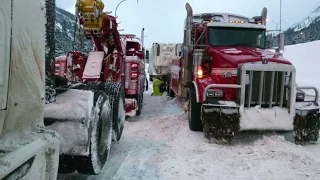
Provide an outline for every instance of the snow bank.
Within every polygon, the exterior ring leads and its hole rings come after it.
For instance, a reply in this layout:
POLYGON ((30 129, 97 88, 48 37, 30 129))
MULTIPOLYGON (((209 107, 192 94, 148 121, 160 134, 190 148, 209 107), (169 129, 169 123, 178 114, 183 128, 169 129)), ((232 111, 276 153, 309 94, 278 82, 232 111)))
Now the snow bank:
POLYGON ((115 159, 110 161, 118 162, 122 160, 118 166, 111 168, 111 172, 105 172, 98 179, 124 179, 137 180, 142 178, 159 180, 166 179, 175 179, 179 180, 190 179, 197 179, 201 180, 212 179, 226 180, 231 179, 257 179, 261 180, 278 179, 319 179, 320 166, 320 162, 302 147, 287 141, 281 136, 270 134, 263 135, 251 133, 240 135, 234 145, 221 145, 213 143, 208 143, 202 132, 194 132, 189 130, 188 125, 187 115, 183 113, 182 109, 177 107, 174 100, 167 100, 163 101, 165 97, 157 97, 158 101, 153 97, 149 97, 146 101, 149 113, 141 116, 139 122, 132 122, 125 132, 124 137, 125 143, 115 146, 115 159))
POLYGON ((51 103, 45 105, 45 118, 55 119, 60 121, 71 120, 82 122, 87 119, 88 119, 91 113, 93 105, 93 97, 94 95, 92 91, 87 91, 81 90, 71 89, 59 95, 56 98, 56 102, 51 103))
MULTIPOLYGON (((281 136, 269 134, 265 135, 249 134, 240 135, 234 145, 221 145, 207 142, 202 132, 191 132, 188 128, 186 116, 172 118, 162 118, 163 116, 158 118, 161 123, 157 124, 158 129, 164 128, 165 132, 154 129, 149 130, 153 132, 150 138, 159 137, 165 137, 161 140, 167 139, 165 145, 160 150, 159 155, 152 158, 160 163, 153 167, 158 169, 157 176, 153 179, 197 179, 201 180, 208 179, 217 179, 221 180, 234 179, 257 179, 261 180, 276 179, 319 179, 320 163, 312 154, 306 151, 303 147, 287 141, 281 136)), ((159 143, 159 139, 154 143, 159 143)))
POLYGON ((284 54, 284 58, 285 58, 292 62, 295 67, 296 67, 297 73, 296 79, 299 86, 316 86, 320 91, 320 81, 318 75, 320 63, 320 53, 319 49, 320 45, 320 41, 315 41, 311 42, 286 46, 285 47, 284 54))

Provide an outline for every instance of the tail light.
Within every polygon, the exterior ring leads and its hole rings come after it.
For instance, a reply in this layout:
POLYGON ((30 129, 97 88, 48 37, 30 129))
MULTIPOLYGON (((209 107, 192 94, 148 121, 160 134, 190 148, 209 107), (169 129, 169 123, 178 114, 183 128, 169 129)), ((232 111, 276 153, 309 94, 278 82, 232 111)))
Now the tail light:
POLYGON ((57 63, 55 65, 55 75, 60 75, 60 65, 61 64, 57 63))
POLYGON ((137 63, 128 63, 126 67, 126 72, 127 76, 126 74, 125 87, 128 88, 129 88, 129 85, 130 81, 134 80, 134 81, 138 79, 139 73, 139 64, 137 63))
POLYGON ((132 72, 131 75, 132 78, 134 78, 138 77, 138 73, 136 72, 132 72))
POLYGON ((136 63, 132 63, 131 66, 131 68, 137 68, 138 66, 138 64, 136 63))

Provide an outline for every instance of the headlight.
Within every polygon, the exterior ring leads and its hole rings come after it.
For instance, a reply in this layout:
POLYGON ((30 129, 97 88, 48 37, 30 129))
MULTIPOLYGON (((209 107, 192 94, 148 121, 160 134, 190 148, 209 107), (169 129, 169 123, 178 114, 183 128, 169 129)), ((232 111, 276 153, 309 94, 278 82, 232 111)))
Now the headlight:
POLYGON ((208 97, 212 97, 219 98, 223 97, 224 93, 223 90, 214 90, 211 89, 207 90, 206 96, 208 97))
POLYGON ((305 92, 300 90, 298 90, 296 94, 296 100, 297 102, 302 101, 304 101, 305 97, 305 92))

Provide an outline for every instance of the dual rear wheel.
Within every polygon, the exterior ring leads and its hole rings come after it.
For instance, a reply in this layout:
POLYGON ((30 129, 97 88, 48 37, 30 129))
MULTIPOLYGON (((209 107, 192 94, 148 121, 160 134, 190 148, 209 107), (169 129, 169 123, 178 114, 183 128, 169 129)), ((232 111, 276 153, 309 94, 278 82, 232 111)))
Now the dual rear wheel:
POLYGON ((109 156, 111 147, 112 140, 119 141, 121 138, 124 127, 125 117, 125 104, 124 91, 123 86, 119 83, 113 83, 93 82, 88 84, 82 89, 86 90, 90 90, 94 92, 94 105, 92 109, 89 132, 89 156, 70 156, 60 155, 60 159, 62 159, 59 166, 59 173, 71 173, 76 170, 82 174, 91 174, 95 175, 100 173, 109 156))

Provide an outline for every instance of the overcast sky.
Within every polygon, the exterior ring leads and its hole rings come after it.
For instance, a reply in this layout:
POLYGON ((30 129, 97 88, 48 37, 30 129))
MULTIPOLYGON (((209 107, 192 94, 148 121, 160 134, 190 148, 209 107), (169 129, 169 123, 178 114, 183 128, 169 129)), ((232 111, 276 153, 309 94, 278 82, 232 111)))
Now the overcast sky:
MULTIPOLYGON (((141 29, 145 27, 145 44, 148 49, 151 46, 152 42, 177 43, 182 42, 183 36, 183 27, 185 16, 186 16, 185 3, 189 2, 193 9, 194 13, 211 12, 228 12, 251 17, 261 14, 262 7, 268 7, 268 17, 271 21, 267 24, 268 29, 275 29, 278 22, 278 27, 279 29, 280 14, 280 0, 139 0, 138 4, 136 0, 125 0, 118 8, 117 13, 119 25, 121 29, 124 29, 124 33, 133 33, 140 37, 141 29)), ((311 13, 313 9, 320 5, 320 0, 282 0, 282 29, 285 29, 302 20, 311 13)), ((56 5, 74 14, 75 0, 56 0, 56 5)), ((102 0, 105 4, 105 11, 112 11, 113 16, 118 3, 122 0, 102 0)))

